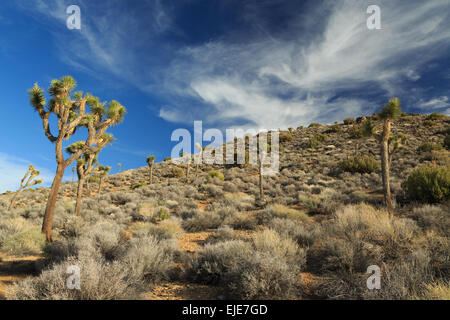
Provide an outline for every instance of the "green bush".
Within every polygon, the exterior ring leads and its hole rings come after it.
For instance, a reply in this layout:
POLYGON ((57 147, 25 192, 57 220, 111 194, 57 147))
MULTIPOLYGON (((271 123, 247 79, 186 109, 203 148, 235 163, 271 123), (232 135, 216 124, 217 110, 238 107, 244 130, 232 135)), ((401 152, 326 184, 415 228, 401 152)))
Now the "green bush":
POLYGON ((291 132, 280 132, 279 137, 279 143, 284 143, 288 142, 293 141, 294 138, 291 132))
POLYGON ((417 148, 417 152, 421 153, 434 151, 438 151, 443 149, 443 146, 439 143, 428 142, 422 144, 417 148))
POLYGON ((403 188, 410 199, 428 203, 436 203, 445 201, 450 199, 450 166, 445 166, 435 167, 428 165, 424 165, 413 170, 406 180, 402 185, 403 188))
POLYGON ((352 118, 345 118, 347 119, 343 119, 345 120, 343 121, 345 125, 349 125, 355 123, 355 120, 352 118))
POLYGON ((308 127, 308 128, 319 127, 322 125, 319 123, 311 123, 308 127))
POLYGON ((448 134, 444 139, 444 147, 449 150, 450 150, 450 134, 448 134))
POLYGON ((379 163, 371 156, 355 156, 348 159, 341 161, 338 165, 341 170, 353 173, 372 173, 378 171, 380 167, 379 163))
POLYGON ((224 175, 221 173, 217 171, 213 170, 212 170, 208 173, 207 178, 207 179, 211 179, 216 178, 222 181, 224 180, 224 175))
POLYGON ((131 186, 130 188, 131 190, 135 190, 139 188, 148 185, 144 182, 139 182, 141 183, 137 183, 131 186))
POLYGON ((184 176, 185 174, 184 175, 184 170, 178 167, 173 167, 172 170, 172 176, 175 177, 180 178, 184 176))
POLYGON ((309 141, 308 146, 311 148, 316 148, 322 144, 328 139, 327 135, 323 134, 317 134, 315 135, 309 139, 309 141))
POLYGON ((445 115, 435 112, 433 113, 432 113, 426 117, 426 120, 432 120, 430 121, 440 120, 444 118, 445 116, 445 115))

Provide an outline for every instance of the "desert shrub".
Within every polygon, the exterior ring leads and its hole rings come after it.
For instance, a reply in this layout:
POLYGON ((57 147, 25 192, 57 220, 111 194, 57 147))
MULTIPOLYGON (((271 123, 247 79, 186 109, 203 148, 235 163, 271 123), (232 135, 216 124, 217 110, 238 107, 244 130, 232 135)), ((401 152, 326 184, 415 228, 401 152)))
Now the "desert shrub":
POLYGON ((149 227, 149 233, 154 235, 159 239, 167 239, 176 238, 180 236, 184 232, 183 228, 182 228, 179 220, 177 219, 171 218, 173 219, 165 220, 156 225, 152 223, 149 227))
POLYGON ((164 162, 167 162, 171 160, 173 158, 169 157, 165 157, 164 160, 164 162))
POLYGON ((440 280, 429 283, 424 284, 424 288, 421 294, 413 296, 413 299, 426 300, 450 300, 450 285, 449 281, 443 280, 440 280))
POLYGON ((347 118, 343 120, 343 123, 346 125, 354 124, 355 123, 355 119, 351 118, 347 118))
POLYGON ((179 178, 184 177, 185 173, 183 169, 179 167, 172 167, 171 172, 171 176, 177 178, 179 178))
POLYGON ((223 190, 219 187, 213 184, 208 184, 203 186, 202 186, 201 190, 206 192, 208 193, 210 197, 214 197, 215 198, 219 197, 223 195, 223 190))
POLYGON ((338 133, 342 131, 342 127, 337 123, 336 123, 332 125, 328 131, 330 133, 338 133))
POLYGON ((417 153, 422 153, 434 151, 438 151, 443 149, 443 146, 439 143, 438 143, 429 142, 421 144, 417 149, 417 153))
POLYGON ((307 127, 310 128, 318 127, 323 126, 319 123, 312 123, 307 127))
POLYGON ((135 190, 142 187, 146 186, 148 185, 144 182, 140 182, 140 183, 133 184, 130 188, 131 190, 135 190))
POLYGON ((35 254, 41 252, 45 244, 45 237, 42 232, 40 227, 34 226, 16 233, 15 233, 3 240, 1 244, 1 249, 6 252, 13 253, 16 255, 25 254, 35 254))
POLYGON ((245 215, 241 213, 235 213, 230 216, 226 217, 223 222, 223 224, 227 225, 237 230, 251 230, 255 228, 256 226, 256 221, 247 215, 245 215))
POLYGON ((223 190, 227 192, 234 193, 238 192, 239 190, 235 183, 231 183, 233 182, 226 181, 223 186, 223 190))
POLYGON ((327 135, 323 134, 317 134, 315 135, 309 139, 308 143, 308 147, 311 148, 316 148, 322 144, 328 139, 327 135))
POLYGON ((279 137, 279 143, 284 143, 293 141, 294 138, 291 132, 280 132, 279 137))
POLYGON ((121 256, 117 259, 120 263, 126 266, 129 278, 136 282, 143 280, 151 283, 155 283, 163 279, 167 279, 171 266, 173 263, 173 255, 175 248, 172 242, 161 241, 150 235, 145 235, 140 237, 130 239, 128 244, 121 256))
POLYGON ((256 218, 259 224, 266 225, 274 218, 286 218, 298 221, 305 221, 309 219, 308 215, 302 211, 296 210, 297 209, 292 209, 284 205, 280 204, 271 204, 264 210, 256 214, 256 218))
POLYGON ((435 203, 442 202, 450 199, 450 166, 445 166, 435 167, 427 165, 422 166, 414 169, 402 185, 407 195, 410 199, 420 201, 420 202, 435 203))
POLYGON ((5 219, 0 221, 0 248, 1 248, 4 242, 9 238, 14 235, 19 233, 25 229, 30 227, 31 226, 29 222, 23 218, 22 217, 19 217, 15 218, 11 218, 5 219))
POLYGON ((306 253, 304 249, 300 249, 296 243, 292 239, 286 238, 282 238, 277 232, 273 230, 268 229, 256 233, 253 237, 253 245, 257 252, 264 252, 271 256, 284 260, 290 265, 295 265, 301 267, 305 264, 306 260, 306 253))
POLYGON ((443 235, 450 236, 450 220, 448 217, 448 208, 436 205, 428 205, 428 204, 421 207, 417 207, 413 209, 413 213, 412 217, 417 221, 419 226, 423 228, 433 230, 443 235))
POLYGON ((349 132, 350 138, 354 139, 358 139, 362 138, 364 133, 363 132, 363 127, 358 125, 353 125, 349 130, 349 132))
POLYGON ((443 144, 446 149, 450 150, 450 134, 447 134, 444 139, 444 143, 443 144))
POLYGON ((163 221, 167 219, 170 219, 170 213, 168 209, 164 207, 161 207, 155 212, 152 218, 152 221, 155 222, 163 221))
POLYGON ((274 230, 283 237, 287 237, 292 239, 297 242, 301 246, 311 246, 320 236, 320 232, 318 229, 318 227, 313 224, 300 224, 294 220, 283 218, 275 218, 270 222, 269 227, 274 230))
POLYGON ((220 172, 213 170, 212 170, 208 173, 207 177, 208 181, 210 179, 212 179, 216 178, 222 181, 224 180, 224 175, 220 172))
POLYGON ((354 173, 370 173, 378 171, 380 167, 379 163, 371 156, 354 156, 350 158, 342 161, 338 163, 338 167, 343 171, 354 173))
POLYGON ((296 265, 291 265, 281 256, 291 252, 285 248, 277 248, 276 244, 268 244, 262 241, 262 246, 259 251, 249 243, 238 240, 232 240, 213 244, 207 244, 198 252, 198 256, 190 261, 187 276, 193 280, 200 283, 217 285, 224 290, 224 294, 229 298, 238 299, 275 299, 292 298, 297 291, 298 283, 297 273, 300 268, 296 265), (272 249, 280 255, 272 255, 272 249))
POLYGON ((259 253, 251 257, 247 257, 244 261, 243 269, 226 275, 226 285, 228 289, 227 295, 231 298, 238 299, 248 299, 252 300, 259 299, 273 300, 282 299, 289 299, 297 297, 300 291, 299 284, 299 279, 296 273, 298 269, 289 265, 284 261, 266 253, 259 253))
POLYGON ((441 120, 445 118, 445 115, 435 112, 434 112, 430 114, 424 119, 433 121, 440 120, 441 120))
POLYGON ((112 263, 90 257, 82 259, 71 258, 59 264, 55 265, 50 269, 43 271, 38 277, 28 278, 15 284, 9 292, 8 298, 18 300, 102 300, 132 298, 134 293, 134 288, 137 284, 132 280, 129 279, 128 270, 128 266, 117 262, 112 263), (76 266, 80 268, 81 275, 80 279, 81 285, 81 290, 69 290, 66 283, 68 276, 67 271, 70 266, 76 266))
POLYGON ((222 223, 223 219, 220 215, 214 212, 209 212, 195 211, 192 217, 182 222, 182 227, 187 231, 194 232, 203 231, 209 229, 215 229, 219 227, 222 223))

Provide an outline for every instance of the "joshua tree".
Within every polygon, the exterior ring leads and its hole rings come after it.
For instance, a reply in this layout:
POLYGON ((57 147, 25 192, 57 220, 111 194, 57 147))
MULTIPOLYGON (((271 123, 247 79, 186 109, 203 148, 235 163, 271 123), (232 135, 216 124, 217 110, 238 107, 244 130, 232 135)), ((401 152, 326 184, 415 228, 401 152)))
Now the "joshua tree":
POLYGON ((106 103, 101 103, 98 98, 88 94, 83 95, 83 92, 77 92, 73 93, 76 83, 72 77, 65 76, 60 79, 52 81, 48 91, 51 97, 47 105, 43 89, 39 87, 36 82, 33 88, 29 90, 30 100, 31 104, 38 113, 43 122, 44 133, 51 143, 55 143, 55 149, 57 168, 56 173, 51 188, 44 215, 42 230, 46 237, 46 241, 52 241, 51 235, 54 211, 57 197, 65 170, 69 166, 83 154, 88 151, 94 154, 103 148, 108 141, 109 134, 105 136, 105 132, 108 127, 119 123, 123 120, 126 110, 121 104, 114 100, 110 102, 107 108, 105 108, 106 103), (66 159, 64 159, 63 150, 63 141, 68 139, 78 130, 83 127, 87 129, 87 136, 82 147, 78 149, 66 159), (57 118, 57 134, 50 129, 49 117, 53 113, 57 118), (86 113, 86 105, 90 107, 90 112, 86 113))
POLYGON ((122 163, 118 163, 119 173, 121 172, 122 163))
POLYGON ((389 167, 391 164, 393 155, 404 145, 407 140, 407 136, 401 132, 400 132, 395 135, 391 135, 389 139, 389 167))
POLYGON ((72 168, 73 177, 72 175, 72 184, 74 182, 75 172, 76 172, 76 168, 74 165, 72 168))
POLYGON ((98 175, 99 177, 99 181, 98 194, 102 193, 101 192, 102 184, 104 178, 107 177, 108 173, 110 172, 111 168, 112 167, 108 166, 99 165, 97 168, 98 175))
POLYGON ((390 183, 389 178, 390 180, 389 169, 390 171, 389 148, 389 142, 391 127, 391 123, 394 119, 398 118, 401 114, 401 107, 400 102, 398 98, 393 98, 384 106, 378 115, 383 121, 383 130, 381 136, 379 137, 381 158, 382 176, 383 187, 384 193, 384 200, 388 210, 391 214, 393 211, 393 206, 391 196, 390 183))
POLYGON ((150 173, 150 184, 152 184, 153 172, 153 165, 155 160, 155 156, 152 155, 147 157, 146 161, 149 167, 150 173))
MULTIPOLYGON (((76 165, 78 180, 77 194, 76 201, 75 212, 78 216, 80 214, 82 198, 83 194, 83 189, 86 178, 93 171, 94 165, 97 161, 98 152, 96 153, 91 152, 88 150, 77 160, 76 165)), ((70 154, 74 154, 84 146, 84 142, 79 141, 66 148, 66 151, 70 154)))
POLYGON ((33 166, 31 165, 30 165, 27 172, 26 173, 22 179, 20 185, 19 189, 16 192, 13 197, 8 208, 8 210, 12 209, 17 197, 21 191, 28 187, 43 183, 42 179, 38 179, 34 180, 34 178, 38 176, 40 173, 39 171, 35 170, 33 166), (28 176, 28 181, 27 179, 28 176))
POLYGON ((190 162, 191 160, 190 155, 185 152, 181 152, 180 155, 183 159, 181 160, 186 163, 186 182, 189 182, 190 166, 190 162))
POLYGON ((196 166, 196 173, 198 173, 199 163, 203 161, 203 149, 199 143, 197 143, 199 142, 195 143, 195 147, 199 150, 199 154, 198 156, 200 160, 201 161, 197 161, 196 166))

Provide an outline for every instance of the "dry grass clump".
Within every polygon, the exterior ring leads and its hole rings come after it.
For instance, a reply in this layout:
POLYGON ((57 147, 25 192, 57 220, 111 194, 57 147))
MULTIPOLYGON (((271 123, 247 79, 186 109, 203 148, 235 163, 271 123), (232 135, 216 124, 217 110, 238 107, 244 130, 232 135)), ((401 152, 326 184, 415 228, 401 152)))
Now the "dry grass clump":
POLYGON ((193 232, 204 231, 210 229, 215 229, 219 227, 222 223, 223 219, 218 213, 209 211, 205 212, 199 211, 194 211, 193 216, 182 222, 182 226, 186 231, 193 232))
POLYGON ((218 285, 223 289, 224 293, 228 298, 245 299, 289 299, 298 294, 299 282, 297 274, 304 264, 306 255, 305 250, 298 247, 296 243, 289 239, 282 239, 274 230, 266 230, 256 234, 250 243, 239 240, 232 240, 206 245, 198 252, 198 256, 191 260, 187 272, 187 277, 192 280, 201 283, 218 285))
POLYGON ((298 221, 307 221, 309 218, 305 212, 290 208, 284 205, 280 204, 270 204, 266 209, 262 211, 257 213, 256 217, 259 223, 263 225, 267 225, 272 219, 277 218, 286 218, 298 221))

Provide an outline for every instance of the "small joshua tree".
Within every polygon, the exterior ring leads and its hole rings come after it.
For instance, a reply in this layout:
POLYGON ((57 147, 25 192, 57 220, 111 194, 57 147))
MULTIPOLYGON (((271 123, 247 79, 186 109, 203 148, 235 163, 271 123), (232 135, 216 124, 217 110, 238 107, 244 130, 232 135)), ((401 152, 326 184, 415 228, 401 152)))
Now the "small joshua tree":
POLYGON ((146 161, 149 167, 150 173, 150 184, 152 184, 153 176, 153 167, 155 159, 155 156, 152 155, 147 157, 146 161))
MULTIPOLYGON (((78 160, 77 158, 76 166, 78 181, 76 201, 75 210, 76 215, 80 215, 81 207, 83 193, 83 189, 86 178, 93 171, 94 165, 97 161, 97 153, 86 151, 78 160)), ((79 141, 66 148, 66 150, 69 154, 73 154, 77 152, 81 148, 85 145, 83 141, 79 141)))
POLYGON ((180 155, 182 159, 183 160, 181 161, 186 163, 186 182, 189 182, 190 167, 190 163, 191 159, 189 154, 185 152, 180 152, 180 155))
POLYGON ((199 164, 203 161, 203 149, 199 143, 197 143, 199 142, 195 143, 195 147, 199 150, 198 158, 201 160, 196 161, 196 173, 198 173, 199 164))
POLYGON ((380 145, 382 178, 384 194, 384 200, 388 210, 391 214, 393 211, 393 207, 391 195, 390 184, 390 173, 389 175, 390 168, 389 145, 389 139, 391 136, 391 123, 394 119, 398 118, 401 114, 401 107, 400 102, 398 98, 393 98, 384 106, 378 115, 381 120, 383 120, 383 130, 381 135, 379 138, 380 145))
POLYGON ((391 164, 393 155, 405 144, 407 140, 407 136, 401 132, 398 133, 390 136, 389 141, 389 167, 391 164))
POLYGON ((102 193, 101 192, 102 184, 104 178, 107 177, 109 172, 110 172, 111 168, 112 167, 108 166, 99 165, 97 168, 98 175, 99 177, 99 181, 98 194, 102 193))
POLYGON ((41 179, 33 179, 36 177, 41 173, 35 169, 31 164, 28 169, 28 170, 24 176, 21 181, 20 186, 16 193, 14 195, 12 199, 8 208, 8 210, 11 210, 20 192, 22 192, 25 188, 40 184, 43 182, 41 179))
POLYGON ((122 163, 118 163, 118 170, 120 174, 121 171, 122 163))
POLYGON ((47 105, 43 89, 39 87, 36 82, 33 88, 29 90, 30 99, 30 103, 42 120, 44 132, 49 141, 55 144, 55 149, 57 168, 50 192, 45 211, 42 228, 42 232, 45 234, 47 242, 52 241, 51 235, 55 205, 65 170, 74 161, 80 158, 82 154, 89 152, 94 154, 101 150, 108 141, 105 131, 109 127, 119 123, 123 120, 126 110, 121 104, 114 100, 109 103, 107 108, 105 108, 106 103, 101 103, 98 98, 88 93, 78 92, 72 93, 77 84, 71 76, 65 76, 60 79, 53 80, 48 90, 51 97, 47 105), (78 149, 65 160, 63 153, 63 141, 69 139, 77 131, 82 128, 87 128, 87 136, 82 147, 78 149), (51 130, 49 119, 52 114, 57 117, 57 133, 51 130), (86 112, 86 106, 90 107, 90 112, 86 112))

